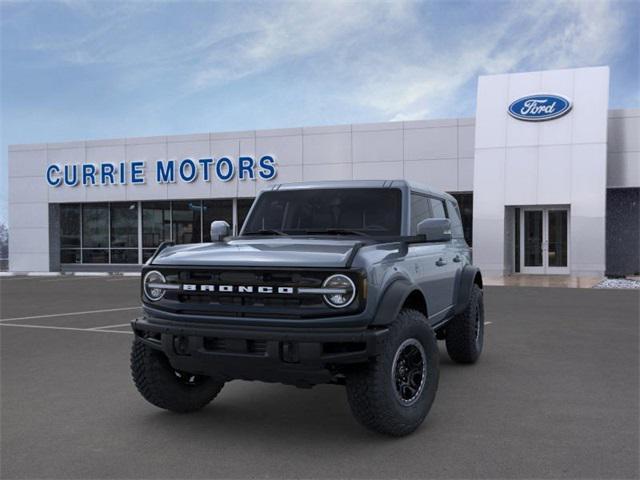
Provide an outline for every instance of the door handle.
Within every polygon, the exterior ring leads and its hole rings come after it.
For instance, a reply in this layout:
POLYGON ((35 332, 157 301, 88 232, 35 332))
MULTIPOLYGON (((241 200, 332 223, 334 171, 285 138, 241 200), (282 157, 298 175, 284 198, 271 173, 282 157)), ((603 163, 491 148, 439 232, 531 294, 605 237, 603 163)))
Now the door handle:
POLYGON ((458 263, 462 261, 462 258, 458 255, 457 255, 453 258, 453 262, 454 262, 458 263))
POLYGON ((436 265, 439 266, 443 266, 447 264, 447 263, 443 258, 439 258, 436 262, 436 265))

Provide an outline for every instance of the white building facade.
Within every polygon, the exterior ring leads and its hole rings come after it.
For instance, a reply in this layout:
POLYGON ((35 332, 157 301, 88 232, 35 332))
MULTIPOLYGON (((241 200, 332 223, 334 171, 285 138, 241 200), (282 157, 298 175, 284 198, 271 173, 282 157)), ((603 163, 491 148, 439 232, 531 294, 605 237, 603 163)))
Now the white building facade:
POLYGON ((305 181, 403 178, 452 193, 459 200, 465 223, 465 234, 473 247, 474 262, 489 275, 519 273, 591 275, 630 275, 640 271, 638 230, 640 179, 640 110, 609 110, 609 68, 589 68, 510 74, 479 77, 476 118, 395 122, 73 142, 9 146, 10 271, 126 270, 138 268, 162 240, 182 243, 208 241, 208 224, 215 219, 226 219, 237 232, 257 192, 267 184, 305 181))

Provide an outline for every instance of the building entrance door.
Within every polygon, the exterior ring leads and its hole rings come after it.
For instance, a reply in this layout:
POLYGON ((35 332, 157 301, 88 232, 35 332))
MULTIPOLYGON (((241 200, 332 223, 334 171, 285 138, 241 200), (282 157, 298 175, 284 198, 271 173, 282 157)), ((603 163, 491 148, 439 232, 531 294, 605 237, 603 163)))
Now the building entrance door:
POLYGON ((559 207, 531 208, 522 208, 520 218, 520 243, 519 247, 520 255, 520 272, 530 274, 566 274, 570 273, 569 264, 569 247, 568 243, 569 221, 568 209, 559 207))

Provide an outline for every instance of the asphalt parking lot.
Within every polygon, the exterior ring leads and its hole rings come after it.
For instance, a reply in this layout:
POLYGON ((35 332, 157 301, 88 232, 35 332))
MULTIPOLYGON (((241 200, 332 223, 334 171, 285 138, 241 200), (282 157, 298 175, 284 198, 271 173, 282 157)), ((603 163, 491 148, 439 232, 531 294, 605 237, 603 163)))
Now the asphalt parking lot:
POLYGON ((490 287, 485 291, 487 320, 485 351, 478 365, 455 366, 442 351, 440 385, 435 404, 424 425, 412 436, 393 440, 362 429, 351 416, 342 386, 321 386, 305 391, 286 386, 235 381, 226 385, 218 399, 196 415, 176 415, 159 410, 142 400, 131 381, 128 367, 131 336, 126 323, 138 314, 138 278, 125 277, 86 277, 37 278, 17 277, 0 280, 1 390, 1 478, 433 478, 638 478, 639 362, 639 291, 490 287))

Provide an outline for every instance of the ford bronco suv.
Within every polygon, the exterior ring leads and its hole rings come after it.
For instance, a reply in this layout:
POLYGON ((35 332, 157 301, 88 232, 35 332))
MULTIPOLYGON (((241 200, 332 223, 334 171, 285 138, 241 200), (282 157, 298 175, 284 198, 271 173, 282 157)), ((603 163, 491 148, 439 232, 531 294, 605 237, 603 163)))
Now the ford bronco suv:
POLYGON ((389 181, 343 181, 278 185, 262 191, 257 197, 238 237, 230 236, 229 224, 219 220, 211 224, 211 243, 178 245, 163 243, 143 267, 141 292, 143 315, 131 322, 135 336, 131 357, 132 378, 143 397, 155 406, 177 412, 189 412, 201 409, 217 396, 226 382, 236 379, 276 382, 304 387, 325 383, 345 385, 349 403, 356 419, 371 430, 400 437, 413 431, 423 422, 434 400, 439 381, 439 353, 436 339, 445 340, 448 354, 457 363, 475 363, 483 349, 483 286, 480 271, 470 263, 470 249, 465 241, 457 202, 453 196, 401 180, 389 181))

